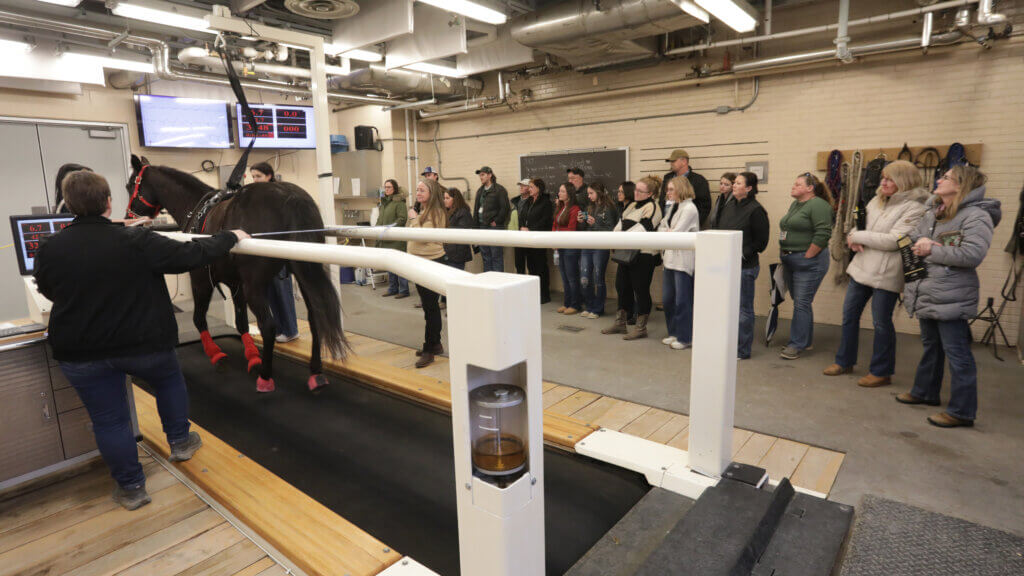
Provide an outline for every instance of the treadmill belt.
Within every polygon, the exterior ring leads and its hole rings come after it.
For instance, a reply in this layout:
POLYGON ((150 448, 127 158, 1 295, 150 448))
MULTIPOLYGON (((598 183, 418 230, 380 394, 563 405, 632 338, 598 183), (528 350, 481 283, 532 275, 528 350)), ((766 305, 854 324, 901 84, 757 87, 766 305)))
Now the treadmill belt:
MULTIPOLYGON (((216 372, 197 343, 183 345, 177 350, 190 394, 191 419, 274 473, 402 554, 409 555, 441 575, 459 575, 457 522, 451 416, 331 374, 331 385, 315 396, 307 390, 308 367, 278 356, 274 362, 275 393, 257 395, 254 376, 246 374, 242 344, 236 336, 215 339, 229 358, 225 372, 216 372)), ((545 525, 547 574, 562 575, 638 502, 649 488, 641 475, 607 464, 552 449, 545 449, 545 525)))

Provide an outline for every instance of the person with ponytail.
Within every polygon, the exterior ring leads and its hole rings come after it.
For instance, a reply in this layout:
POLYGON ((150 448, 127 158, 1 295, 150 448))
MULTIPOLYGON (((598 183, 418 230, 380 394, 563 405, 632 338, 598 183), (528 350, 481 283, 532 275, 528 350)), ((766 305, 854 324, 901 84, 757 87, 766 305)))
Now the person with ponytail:
MULTIPOLYGON (((654 270, 657 264, 658 250, 642 250, 628 263, 619 262, 616 274, 616 287, 618 294, 618 311, 613 325, 602 330, 602 334, 626 334, 622 339, 633 340, 647 337, 647 324, 652 305, 650 290, 654 270), (637 314, 636 326, 633 332, 628 332, 627 327, 628 314, 634 309, 637 314)), ((655 232, 662 218, 662 213, 657 200, 661 185, 661 179, 655 176, 648 176, 637 182, 634 194, 635 199, 625 207, 621 221, 612 230, 618 232, 655 232)))
MULTIPOLYGON (((448 219, 443 200, 444 190, 438 182, 432 179, 423 179, 417 184, 415 197, 417 206, 408 211, 407 227, 443 229, 448 227, 448 219)), ((434 362, 435 356, 443 353, 441 338, 442 321, 439 300, 439 294, 419 284, 415 284, 421 300, 425 321, 424 343, 422 349, 416 352, 418 359, 415 364, 415 368, 422 368, 434 362)), ((409 254, 425 258, 442 264, 446 263, 445 248, 442 242, 430 242, 408 241, 406 250, 409 254)))
POLYGON ((828 247, 831 236, 834 212, 832 196, 824 183, 809 171, 797 177, 791 189, 792 202, 787 213, 780 221, 780 249, 785 279, 794 304, 794 310, 789 343, 782 349, 780 355, 783 359, 792 360, 799 358, 802 351, 812 348, 813 338, 813 299, 829 268, 830 262, 828 247))
MULTIPOLYGON (((563 287, 563 305, 557 309, 558 313, 569 315, 578 314, 583 308, 580 281, 580 249, 556 249, 557 262, 561 275, 563 287)), ((579 217, 580 209, 577 203, 577 192, 575 186, 570 182, 566 182, 559 186, 556 203, 552 231, 576 231, 579 217)))

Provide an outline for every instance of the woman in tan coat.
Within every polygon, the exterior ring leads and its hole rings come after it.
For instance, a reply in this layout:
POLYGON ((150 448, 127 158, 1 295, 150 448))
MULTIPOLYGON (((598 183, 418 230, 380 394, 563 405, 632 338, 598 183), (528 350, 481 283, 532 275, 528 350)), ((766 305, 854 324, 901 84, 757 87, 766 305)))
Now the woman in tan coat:
MULTIPOLYGON (((408 220, 406 226, 412 228, 446 228, 448 220, 443 201, 444 189, 433 179, 424 179, 417 184, 415 197, 417 206, 408 211, 408 220)), ((439 294, 419 284, 415 284, 421 300, 425 319, 425 332, 423 348, 415 353, 419 358, 415 364, 416 368, 422 368, 432 363, 437 355, 443 353, 441 338, 442 321, 439 303, 439 294)), ((446 260, 444 246, 442 242, 424 242, 408 241, 407 246, 407 253, 444 264, 446 260)))
POLYGON ((844 304, 841 342, 834 363, 824 370, 824 374, 831 376, 851 372, 857 361, 860 319, 867 302, 871 300, 874 329, 874 346, 869 372, 857 382, 862 387, 876 387, 890 384, 895 368, 895 329, 891 318, 904 284, 903 270, 897 240, 913 231, 925 213, 925 202, 929 195, 923 186, 921 171, 908 161, 896 161, 883 168, 881 182, 875 196, 867 205, 867 229, 852 231, 847 238, 847 244, 856 254, 847 269, 850 280, 844 304))

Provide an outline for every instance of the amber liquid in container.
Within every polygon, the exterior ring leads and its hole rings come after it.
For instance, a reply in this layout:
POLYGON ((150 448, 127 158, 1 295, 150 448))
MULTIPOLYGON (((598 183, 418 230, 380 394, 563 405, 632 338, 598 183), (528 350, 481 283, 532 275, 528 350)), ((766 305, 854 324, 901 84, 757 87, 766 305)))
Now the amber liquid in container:
POLYGON ((525 464, 526 453, 522 441, 517 437, 507 434, 503 434, 499 437, 494 434, 490 434, 479 438, 474 446, 472 457, 473 464, 484 473, 503 474, 515 472, 525 464))

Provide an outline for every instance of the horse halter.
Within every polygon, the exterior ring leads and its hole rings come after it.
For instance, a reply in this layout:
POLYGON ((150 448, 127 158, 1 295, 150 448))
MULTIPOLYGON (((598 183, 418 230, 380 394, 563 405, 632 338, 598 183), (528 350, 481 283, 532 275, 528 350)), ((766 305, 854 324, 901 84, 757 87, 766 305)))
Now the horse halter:
POLYGON ((134 187, 133 192, 126 210, 125 218, 154 217, 159 214, 162 207, 158 203, 154 204, 149 202, 140 191, 140 187, 144 173, 149 166, 147 163, 141 167, 134 180, 134 187), (146 206, 153 210, 151 217, 137 212, 132 208, 136 200, 140 201, 146 206))

